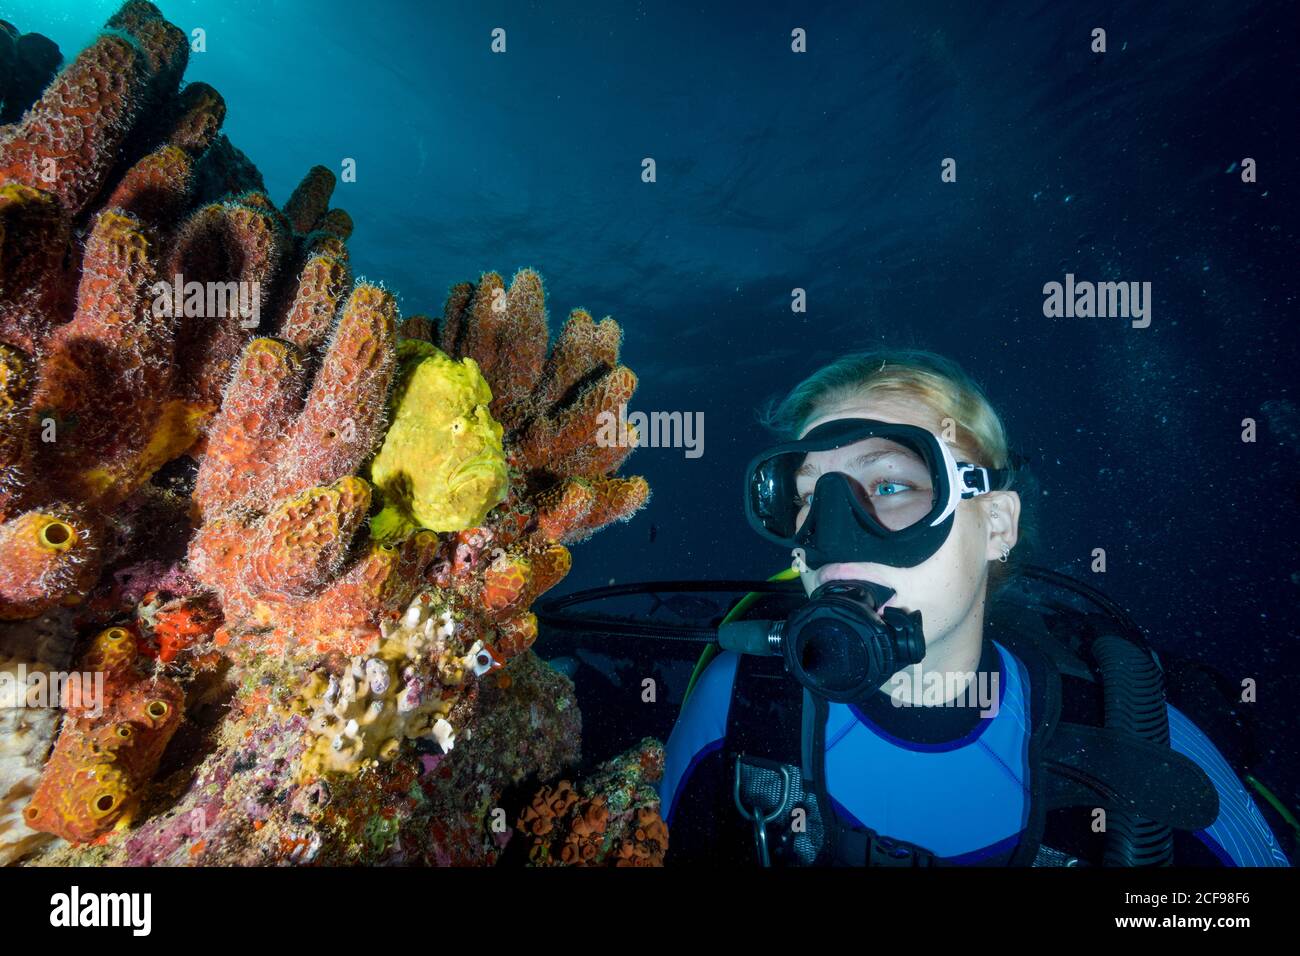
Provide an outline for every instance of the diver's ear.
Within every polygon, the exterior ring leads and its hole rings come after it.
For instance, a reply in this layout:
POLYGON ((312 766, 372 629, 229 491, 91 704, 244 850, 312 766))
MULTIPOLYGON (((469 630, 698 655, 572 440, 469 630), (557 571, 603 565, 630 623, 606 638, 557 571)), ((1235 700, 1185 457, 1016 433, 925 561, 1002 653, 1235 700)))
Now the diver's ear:
POLYGON ((1013 549, 1018 541, 1018 528, 1021 509, 1021 499, 1015 490, 996 490, 981 496, 985 509, 988 538, 985 557, 989 560, 1001 560, 1006 553, 1013 549))

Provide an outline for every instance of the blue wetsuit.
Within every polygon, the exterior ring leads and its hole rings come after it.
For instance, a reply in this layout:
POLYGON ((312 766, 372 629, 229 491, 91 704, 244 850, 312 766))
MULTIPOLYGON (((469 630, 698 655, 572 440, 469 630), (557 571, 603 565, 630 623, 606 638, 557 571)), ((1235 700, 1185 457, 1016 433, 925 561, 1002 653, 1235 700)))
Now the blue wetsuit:
MULTIPOLYGON (((966 716, 952 714, 953 707, 894 708, 883 693, 865 707, 830 703, 825 735, 827 789, 838 815, 846 822, 922 846, 949 863, 995 865, 1007 862, 1018 845, 1028 820, 1028 674, 1022 662, 1001 644, 987 639, 978 671, 996 675, 996 707, 986 707, 984 718, 968 708, 966 716)), ((660 788, 664 816, 672 835, 675 824, 688 815, 697 833, 715 823, 719 795, 702 790, 727 786, 729 770, 721 767, 739 655, 726 651, 709 663, 686 702, 668 742, 664 776, 660 788)), ((1194 835, 1222 864, 1240 866, 1288 866, 1288 862, 1258 808, 1219 751, 1183 713, 1168 706, 1171 746, 1198 764, 1211 779, 1219 795, 1220 811, 1215 823, 1194 835)))

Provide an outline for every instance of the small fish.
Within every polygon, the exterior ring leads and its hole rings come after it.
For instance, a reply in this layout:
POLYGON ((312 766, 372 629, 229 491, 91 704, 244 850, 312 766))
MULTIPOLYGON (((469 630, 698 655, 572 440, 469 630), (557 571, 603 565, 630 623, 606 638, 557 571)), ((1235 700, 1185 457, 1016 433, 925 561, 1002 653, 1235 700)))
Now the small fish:
POLYGON ((649 527, 649 543, 653 544, 656 539, 658 530, 657 528, 657 524, 651 523, 649 527))

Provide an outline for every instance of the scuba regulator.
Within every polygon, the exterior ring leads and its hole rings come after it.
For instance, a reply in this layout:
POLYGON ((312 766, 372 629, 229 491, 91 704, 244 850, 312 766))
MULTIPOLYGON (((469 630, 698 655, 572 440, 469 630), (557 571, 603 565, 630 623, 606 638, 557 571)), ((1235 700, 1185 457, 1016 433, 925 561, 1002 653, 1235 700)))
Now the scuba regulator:
POLYGON ((816 695, 839 704, 864 701, 899 671, 924 659, 925 648, 920 611, 906 612, 892 607, 879 611, 895 593, 892 589, 872 582, 840 580, 824 583, 784 621, 744 620, 721 624, 718 630, 718 642, 722 648, 744 654, 783 657, 787 671, 803 686, 816 695))

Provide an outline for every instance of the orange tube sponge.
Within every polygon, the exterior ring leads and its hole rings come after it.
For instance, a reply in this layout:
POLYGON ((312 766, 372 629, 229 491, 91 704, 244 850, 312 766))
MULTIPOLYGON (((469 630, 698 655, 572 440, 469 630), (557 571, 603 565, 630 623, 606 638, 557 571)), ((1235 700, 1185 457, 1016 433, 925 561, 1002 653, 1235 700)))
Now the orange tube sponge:
POLYGON ((364 520, 371 498, 369 485, 359 478, 347 477, 331 485, 312 489, 281 502, 258 523, 241 567, 240 583, 250 594, 311 595, 335 578, 342 565, 353 536, 364 520))
POLYGON ((151 97, 155 99, 174 92, 187 64, 189 51, 188 38, 179 28, 165 20, 158 8, 146 0, 129 0, 106 22, 109 29, 121 31, 132 38, 143 56, 147 70, 145 77, 151 97))
POLYGON ((533 579, 531 561, 520 555, 503 555, 489 566, 485 574, 483 589, 484 606, 490 611, 497 612, 510 608, 518 607, 526 597, 533 579))
POLYGON ((617 416, 620 407, 629 401, 636 387, 636 376, 626 366, 617 366, 584 389, 572 403, 554 415, 541 416, 535 420, 520 441, 525 462, 531 467, 560 474, 597 475, 619 465, 627 450, 613 445, 611 457, 602 455, 603 450, 597 441, 606 416, 617 416))
POLYGON ((571 568, 572 558, 568 549, 560 545, 551 545, 532 554, 531 567, 531 578, 522 600, 523 606, 527 606, 556 585, 566 576, 571 568))
POLYGON ((226 392, 225 403, 213 426, 206 456, 196 481, 195 499, 205 517, 214 517, 235 506, 264 513, 275 500, 355 474, 382 436, 385 398, 393 375, 396 307, 391 295, 374 286, 361 285, 352 293, 305 400, 301 394, 306 359, 293 344, 272 339, 257 339, 245 349, 226 392))
POLYGON ((254 645, 293 650, 333 647, 365 648, 375 641, 381 613, 411 599, 438 542, 434 534, 416 535, 397 546, 361 548, 361 556, 347 564, 371 500, 370 486, 355 474, 382 434, 384 405, 393 370, 396 307, 389 293, 365 284, 353 291, 305 399, 301 393, 306 361, 294 344, 274 339, 256 339, 244 351, 213 429, 193 495, 205 522, 190 546, 191 570, 221 596, 228 623, 217 638, 222 644, 245 638, 254 645))
POLYGON ((279 333, 281 337, 305 351, 313 350, 325 341, 330 331, 335 316, 347 293, 351 277, 346 261, 324 253, 314 253, 300 271, 293 299, 279 333))
POLYGON ((108 205, 134 216, 143 222, 157 227, 166 225, 181 213, 191 187, 193 172, 191 157, 183 150, 173 145, 165 145, 137 162, 123 177, 108 200, 108 205))
POLYGON ((584 539, 596 530, 616 521, 627 521, 648 502, 650 495, 649 485, 643 477, 628 478, 612 477, 591 479, 596 498, 591 511, 563 538, 563 543, 570 544, 584 539))
POLYGON ((519 616, 502 620, 497 623, 497 639, 493 646, 494 649, 503 660, 508 660, 530 648, 538 636, 538 622, 535 614, 529 612, 519 616))
POLYGON ((0 525, 0 619, 31 618, 58 604, 76 599, 92 585, 99 574, 102 531, 91 518, 68 506, 26 512, 0 525))
POLYGON ((451 355, 473 357, 494 390, 493 415, 500 407, 513 462, 537 476, 529 480, 530 493, 543 491, 568 477, 601 477, 619 468, 632 446, 603 448, 599 440, 603 412, 616 415, 636 389, 636 376, 618 361, 621 331, 611 318, 596 324, 584 310, 575 310, 563 327, 553 349, 547 354, 546 312, 541 280, 533 270, 520 270, 506 291, 497 273, 486 273, 480 285, 460 284, 451 289, 441 327, 440 346, 451 355))
POLYGON ((266 506, 271 479, 282 458, 280 444, 289 425, 300 409, 307 368, 298 349, 277 339, 261 338, 252 341, 244 350, 226 393, 223 406, 212 427, 203 464, 197 477, 193 498, 202 516, 213 518, 237 506, 253 509, 266 506))
POLYGON ((217 91, 199 82, 176 92, 189 50, 186 37, 147 2, 129 0, 108 23, 109 29, 53 80, 22 121, 0 129, 0 468, 0 523, 27 514, 90 523, 75 548, 20 567, 31 546, 30 517, 1 536, 0 568, 5 614, 39 613, 91 586, 101 552, 89 548, 117 511, 163 464, 184 452, 202 456, 206 432, 225 400, 233 399, 209 467, 201 477, 196 511, 216 517, 251 500, 258 519, 284 500, 355 474, 381 434, 395 315, 390 296, 368 287, 356 290, 337 330, 334 324, 350 285, 345 242, 353 224, 345 211, 327 208, 332 176, 321 169, 311 171, 284 214, 268 200, 255 167, 219 133, 226 106, 217 91), (331 337, 335 354, 304 401, 304 389, 316 367, 305 358, 331 337), (278 357, 265 341, 245 356, 245 346, 263 329, 289 338, 278 357), (84 226, 84 247, 69 241, 84 226))
POLYGON ((165 138, 167 143, 183 150, 192 157, 200 157, 216 140, 226 115, 226 105, 219 92, 206 83, 198 82, 187 85, 178 97, 174 117, 171 122, 171 129, 165 138))
POLYGON ((0 341, 34 354, 46 338, 69 297, 70 283, 65 263, 69 250, 70 233, 68 219, 52 194, 12 181, 0 187, 0 341))
MULTIPOLYGON (((215 411, 243 346, 256 334, 261 312, 269 302, 277 272, 287 252, 287 235, 279 214, 260 193, 248 193, 235 200, 211 204, 198 210, 182 225, 160 275, 165 281, 175 283, 178 276, 187 289, 196 288, 204 298, 201 309, 186 308, 185 318, 177 317, 177 361, 181 371, 177 389, 184 398, 203 408, 215 411)), ((183 295, 186 290, 173 290, 173 295, 183 295)))
POLYGON ((585 525, 588 516, 597 503, 597 491, 592 481, 580 478, 567 478, 539 496, 537 504, 537 519, 538 531, 544 539, 550 542, 564 542, 579 528, 585 525))
POLYGON ((483 376, 492 383, 494 399, 490 409, 493 415, 508 431, 529 413, 528 400, 539 376, 546 356, 547 337, 546 316, 541 278, 535 271, 526 269, 516 275, 507 292, 497 273, 486 273, 465 306, 470 316, 451 320, 467 329, 463 353, 475 359, 483 376))
POLYGON ((32 404, 54 424, 53 440, 40 441, 38 469, 74 497, 112 507, 142 483, 155 468, 178 452, 167 438, 158 435, 163 401, 168 393, 172 375, 172 340, 170 323, 148 306, 148 287, 153 277, 152 248, 144 229, 135 217, 110 209, 98 215, 84 252, 76 317, 56 329, 47 346, 42 376, 32 404))
POLYGON ((171 679, 138 674, 135 669, 136 652, 133 638, 122 628, 109 628, 98 637, 87 656, 86 668, 104 673, 103 699, 96 708, 70 708, 54 750, 23 816, 28 826, 76 842, 88 842, 118 826, 128 823, 158 765, 164 749, 183 719, 184 694, 171 679))
POLYGON ((295 232, 301 234, 309 233, 321 217, 325 215, 335 184, 335 176, 328 168, 319 165, 312 168, 293 192, 285 206, 285 214, 295 232))
POLYGON ((575 310, 561 331, 554 348, 545 358, 545 311, 540 281, 530 269, 518 273, 507 294, 495 272, 487 274, 481 287, 464 284, 452 288, 442 328, 442 347, 454 354, 472 354, 492 384, 494 392, 509 396, 506 413, 516 460, 527 470, 549 474, 552 479, 575 475, 598 476, 617 470, 633 446, 603 448, 598 440, 605 413, 616 415, 635 390, 636 378, 630 370, 617 364, 622 332, 611 318, 596 324, 584 310, 575 310), (530 345, 518 356, 512 355, 519 339, 509 331, 527 328, 539 345, 530 345), (474 331, 480 322, 491 328, 486 334, 474 331))
MULTIPOLYGON (((303 657, 333 651, 348 655, 370 653, 378 646, 381 621, 409 604, 423 585, 422 571, 437 553, 438 539, 432 532, 420 532, 399 544, 372 544, 355 563, 344 567, 336 578, 314 593, 303 597, 269 592, 254 594, 238 580, 224 585, 202 562, 202 557, 191 551, 195 571, 220 593, 227 622, 216 634, 216 642, 234 651, 247 650, 303 657)), ((206 527, 196 541, 196 547, 213 546, 206 527)), ((238 559, 222 565, 227 575, 238 575, 238 559)), ((239 540, 240 535, 226 536, 224 541, 239 540)))
POLYGON ((313 485, 334 481, 357 471, 383 435, 385 400, 395 367, 396 307, 392 295, 374 285, 360 285, 354 290, 328 346, 320 373, 300 413, 286 437, 282 470, 271 488, 274 496, 292 494, 313 485))
POLYGON ((544 367, 536 402, 542 407, 548 408, 562 402, 577 384, 617 365, 622 335, 621 330, 613 319, 607 318, 597 324, 585 310, 572 311, 544 367))
POLYGON ((585 539, 598 529, 616 521, 626 520, 647 502, 649 495, 649 485, 643 478, 598 477, 594 478, 569 478, 558 484, 539 500, 537 514, 538 530, 546 540, 558 543, 571 544, 585 539))
POLYGON ((345 241, 350 238, 354 228, 352 217, 344 210, 335 208, 324 213, 314 226, 315 231, 324 233, 341 241, 345 241))
POLYGON ((58 76, 21 122, 0 129, 0 182, 15 182, 51 192, 72 217, 80 214, 101 189, 142 109, 174 89, 188 57, 188 42, 181 30, 166 22, 152 4, 132 0, 109 21, 108 27, 122 32, 104 34, 58 76))
POLYGON ((81 211, 97 189, 131 125, 142 94, 143 64, 135 47, 123 36, 103 36, 80 54, 74 62, 63 71, 21 122, 0 130, 0 178, 52 192, 66 210, 75 215, 81 211))

